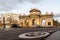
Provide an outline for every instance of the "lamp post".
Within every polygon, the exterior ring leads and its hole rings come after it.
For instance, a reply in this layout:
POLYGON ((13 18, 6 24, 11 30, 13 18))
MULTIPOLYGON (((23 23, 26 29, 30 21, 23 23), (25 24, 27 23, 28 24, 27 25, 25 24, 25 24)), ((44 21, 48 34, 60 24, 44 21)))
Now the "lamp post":
POLYGON ((57 19, 58 30, 59 30, 59 23, 57 19))
POLYGON ((4 29, 6 26, 5 21, 5 17, 3 17, 3 25, 4 29))

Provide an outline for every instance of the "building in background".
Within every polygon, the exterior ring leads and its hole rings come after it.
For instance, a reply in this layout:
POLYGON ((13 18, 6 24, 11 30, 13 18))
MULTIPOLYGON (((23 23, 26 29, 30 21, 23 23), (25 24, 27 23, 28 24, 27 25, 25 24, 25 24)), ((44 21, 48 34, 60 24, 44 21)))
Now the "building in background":
POLYGON ((19 20, 19 18, 20 14, 10 13, 6 13, 4 14, 0 14, 0 27, 4 27, 4 24, 6 26, 10 26, 10 28, 12 24, 18 24, 19 20))

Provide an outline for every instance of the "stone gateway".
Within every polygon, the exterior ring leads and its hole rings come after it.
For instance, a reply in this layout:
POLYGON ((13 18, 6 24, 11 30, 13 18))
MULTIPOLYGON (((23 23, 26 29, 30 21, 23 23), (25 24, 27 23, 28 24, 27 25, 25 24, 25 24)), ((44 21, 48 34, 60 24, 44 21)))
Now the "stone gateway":
POLYGON ((19 25, 23 27, 38 27, 36 26, 43 27, 53 27, 57 26, 55 23, 54 19, 53 18, 53 13, 52 11, 49 15, 47 11, 46 14, 41 14, 41 11, 38 9, 32 9, 29 11, 29 15, 25 15, 21 16, 20 14, 19 19, 19 25))

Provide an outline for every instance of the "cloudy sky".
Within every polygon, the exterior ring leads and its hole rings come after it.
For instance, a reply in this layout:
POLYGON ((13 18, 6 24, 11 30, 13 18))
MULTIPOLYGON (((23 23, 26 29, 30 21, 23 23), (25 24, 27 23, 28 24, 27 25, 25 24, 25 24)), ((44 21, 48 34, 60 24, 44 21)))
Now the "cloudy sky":
POLYGON ((0 0, 0 13, 10 12, 23 14, 26 13, 24 14, 29 14, 29 10, 33 8, 35 8, 39 9, 42 13, 43 14, 47 12, 51 13, 52 11, 54 14, 54 19, 58 20, 59 22, 60 20, 60 0, 0 0))

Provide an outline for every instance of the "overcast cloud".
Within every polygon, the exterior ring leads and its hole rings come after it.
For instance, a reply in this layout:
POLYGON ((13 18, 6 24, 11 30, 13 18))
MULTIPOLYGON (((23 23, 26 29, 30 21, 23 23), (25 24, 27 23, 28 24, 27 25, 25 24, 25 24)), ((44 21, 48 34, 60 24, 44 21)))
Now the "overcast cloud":
POLYGON ((54 18, 56 18, 56 20, 60 20, 60 8, 59 3, 60 5, 60 0, 55 1, 57 0, 0 0, 0 13, 9 12, 19 13, 23 14, 21 13, 26 13, 27 14, 31 8, 37 8, 41 10, 42 12, 46 12, 46 11, 50 12, 53 11, 54 13, 54 18))
POLYGON ((41 0, 0 0, 0 11, 10 11, 10 10, 18 8, 19 4, 21 4, 25 2, 27 2, 36 3, 40 1, 41 0))

